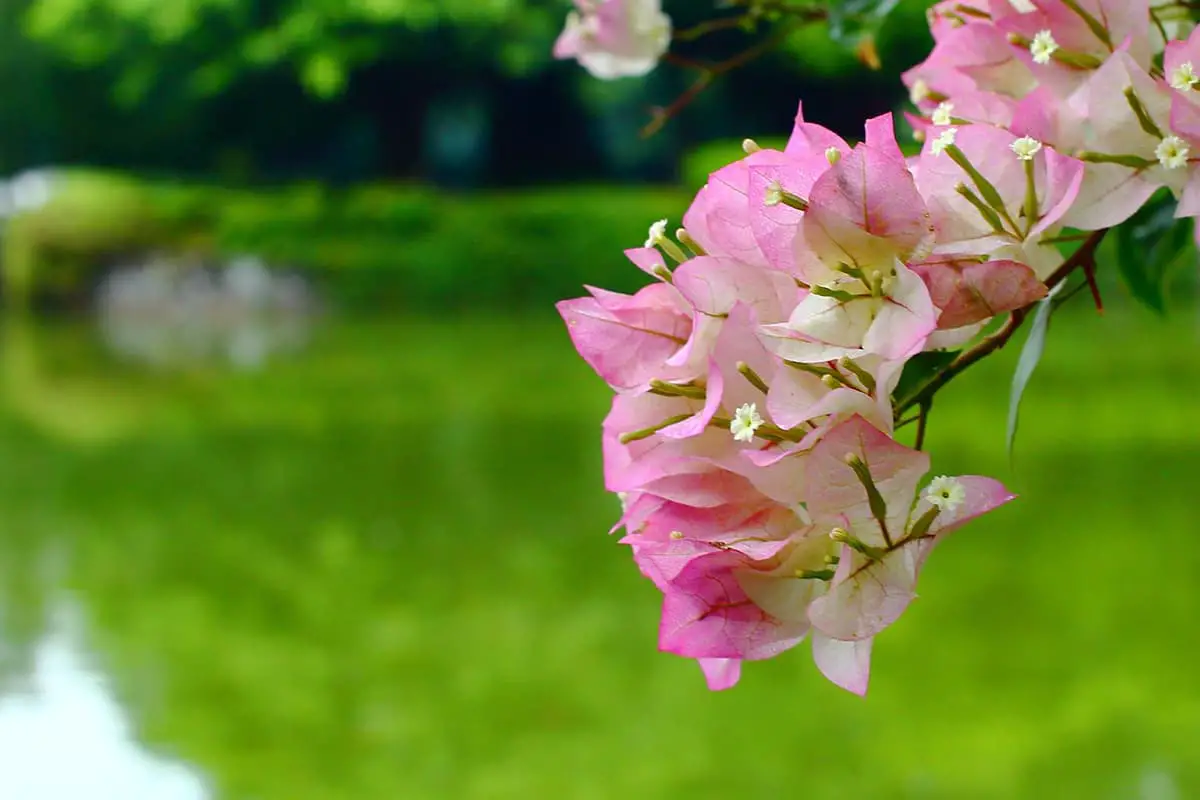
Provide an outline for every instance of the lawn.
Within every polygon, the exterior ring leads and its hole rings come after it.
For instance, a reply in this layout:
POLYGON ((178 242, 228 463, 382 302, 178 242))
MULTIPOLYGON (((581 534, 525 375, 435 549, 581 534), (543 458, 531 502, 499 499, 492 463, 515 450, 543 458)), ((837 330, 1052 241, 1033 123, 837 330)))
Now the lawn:
POLYGON ((747 668, 737 689, 710 694, 694 664, 655 651, 658 595, 607 531, 618 505, 601 491, 598 431, 608 392, 575 356, 555 319, 450 319, 326 325, 306 355, 282 361, 260 374, 231 375, 199 370, 158 378, 109 360, 81 329, 6 330, 0 473, 0 610, 11 649, 0 667, 19 677, 58 597, 74 597, 83 610, 87 646, 114 686, 146 746, 196 765, 221 797, 266 800, 387 800, 415 798, 1184 798, 1200 795, 1200 515, 1200 335, 1191 315, 1160 322, 1128 311, 1099 318, 1081 309, 1054 327, 1046 358, 1029 393, 1013 466, 1004 452, 1004 421, 1015 348, 984 364, 938 399, 930 439, 936 471, 994 474, 1023 495, 941 546, 923 575, 922 598, 876 642, 872 687, 862 700, 822 680, 805 648, 747 668))

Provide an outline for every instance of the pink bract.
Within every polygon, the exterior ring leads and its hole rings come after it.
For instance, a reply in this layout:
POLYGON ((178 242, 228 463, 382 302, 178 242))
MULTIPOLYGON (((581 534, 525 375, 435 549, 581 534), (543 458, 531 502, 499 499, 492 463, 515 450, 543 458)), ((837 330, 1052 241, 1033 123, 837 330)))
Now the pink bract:
POLYGON ((594 76, 603 79, 641 76, 651 71, 668 48, 671 37, 671 21, 662 11, 660 0, 575 0, 576 10, 569 15, 564 30, 555 42, 553 53, 559 59, 574 58, 594 76))

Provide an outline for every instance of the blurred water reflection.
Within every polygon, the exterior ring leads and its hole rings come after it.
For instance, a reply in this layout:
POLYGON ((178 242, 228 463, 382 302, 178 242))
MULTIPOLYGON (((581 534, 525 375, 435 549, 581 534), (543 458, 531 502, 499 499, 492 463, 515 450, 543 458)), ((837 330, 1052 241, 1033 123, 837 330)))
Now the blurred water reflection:
POLYGON ((299 275, 272 269, 255 257, 242 257, 220 266, 161 257, 154 257, 118 267, 105 276, 97 291, 97 308, 101 331, 108 346, 121 357, 158 368, 177 369, 207 363, 225 363, 242 370, 260 369, 274 355, 300 350, 307 342, 318 303, 312 288, 299 275))
MULTIPOLYGON (((108 678, 83 646, 82 616, 73 602, 63 599, 52 616, 51 624, 34 648, 31 673, 21 677, 0 694, 0 799, 9 800, 205 800, 211 796, 200 774, 190 766, 150 752, 139 743, 131 722, 113 694, 108 678)), ((14 645, 5 643, 4 632, 0 630, 0 653, 14 645)))
POLYGON ((251 372, 208 366, 165 371, 115 357, 92 326, 42 326, 6 318, 0 344, 0 594, 5 645, 0 659, 0 800, 93 800, 177 800, 166 791, 208 791, 178 800, 528 800, 532 798, 773 798, 804 786, 806 798, 1179 800, 1200 796, 1200 640, 1190 635, 1200 595, 1194 475, 1200 474, 1200 432, 1194 424, 1200 377, 1190 319, 1156 327, 1113 315, 1059 325, 1027 400, 1015 471, 1003 449, 1004 404, 1016 350, 973 372, 936 413, 930 441, 938 471, 1001 475, 1022 498, 940 548, 923 579, 922 600, 880 642, 870 695, 864 702, 821 681, 804 649, 748 668, 743 686, 711 695, 693 664, 654 650, 659 597, 607 531, 618 507, 602 490, 598 437, 609 393, 573 354, 560 322, 551 318, 403 319, 321 325, 303 353, 251 372), (59 780, 29 797, 4 781, 59 780), (80 612, 72 616, 49 586, 65 586, 80 612))

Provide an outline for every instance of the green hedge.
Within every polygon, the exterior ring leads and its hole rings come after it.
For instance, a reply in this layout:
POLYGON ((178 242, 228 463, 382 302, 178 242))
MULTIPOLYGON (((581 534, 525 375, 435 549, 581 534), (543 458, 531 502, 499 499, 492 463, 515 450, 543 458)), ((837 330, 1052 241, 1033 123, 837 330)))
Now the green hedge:
MULTIPOLYGON (((453 194, 413 185, 368 185, 338 192, 316 184, 253 191, 143 179, 92 171, 67 172, 48 206, 12 219, 3 231, 0 256, 5 302, 20 307, 31 302, 82 305, 101 271, 118 261, 151 253, 192 254, 214 261, 254 253, 276 267, 297 268, 312 276, 336 307, 351 310, 504 310, 547 307, 556 300, 581 294, 584 283, 629 292, 646 283, 647 277, 622 258, 621 250, 642 244, 650 222, 667 216, 674 228, 705 175, 740 156, 740 142, 722 142, 701 147, 686 161, 685 188, 565 187, 498 193, 453 194)), ((1099 280, 1109 298, 1117 287, 1116 270, 1103 269, 1099 280)))
POLYGON ((454 194, 408 185, 374 185, 336 192, 314 184, 251 192, 204 185, 141 180, 114 174, 81 171, 66 174, 49 205, 11 220, 4 237, 3 267, 6 296, 13 302, 81 297, 103 268, 121 259, 149 252, 189 253, 216 259, 251 253, 277 266, 300 268, 314 275, 336 303, 346 308, 505 308, 538 306, 579 294, 584 283, 628 290, 643 284, 646 278, 621 256, 621 249, 641 245, 650 222, 666 216, 677 223, 690 198, 683 190, 593 186, 490 193, 454 194))

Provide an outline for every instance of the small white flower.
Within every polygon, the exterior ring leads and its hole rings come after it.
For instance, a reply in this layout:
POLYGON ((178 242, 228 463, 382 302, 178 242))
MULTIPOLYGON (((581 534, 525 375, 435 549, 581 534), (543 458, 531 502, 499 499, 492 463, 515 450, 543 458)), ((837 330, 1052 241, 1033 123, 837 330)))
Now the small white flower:
POLYGON ((779 205, 783 199, 783 186, 777 181, 771 181, 768 185, 764 197, 764 205, 771 207, 779 205))
POLYGON ((960 506, 966 499, 966 491, 961 482, 954 478, 946 476, 938 476, 931 481, 924 493, 925 499, 932 505, 944 512, 952 512, 960 506))
POLYGON ((736 411, 730 425, 730 430, 735 440, 746 442, 753 440, 756 430, 763 425, 764 421, 759 414, 754 403, 741 405, 736 411))
POLYGON ((934 125, 939 126, 946 126, 952 124, 952 113, 954 106, 950 101, 944 101, 938 105, 931 115, 931 120, 934 125))
POLYGON ((1168 169, 1180 169, 1187 166, 1190 149, 1186 142, 1174 135, 1169 135, 1162 140, 1156 148, 1155 154, 1162 166, 1168 169))
POLYGON ((930 147, 932 155, 940 155, 945 149, 954 144, 957 132, 957 128, 948 128, 940 133, 937 138, 932 141, 930 147))
POLYGON ((840 149, 835 146, 831 146, 826 149, 825 154, 826 160, 831 166, 836 164, 841 160, 842 156, 840 149))
POLYGON ((1052 55, 1059 47, 1050 30, 1042 30, 1035 35, 1030 45, 1030 52, 1035 63, 1040 64, 1047 64, 1051 59, 1052 55))
POLYGON ((668 219, 662 219, 654 223, 650 226, 647 240, 644 246, 648 248, 655 246, 666 238, 666 231, 668 223, 668 219))
POLYGON ((1031 137, 1026 136, 1016 140, 1009 146, 1020 161, 1030 161, 1041 150, 1043 146, 1041 142, 1031 137))
POLYGON ((910 100, 914 105, 918 105, 929 97, 930 93, 930 88, 928 84, 925 80, 918 78, 914 82, 910 89, 910 100))
POLYGON ((681 531, 675 530, 677 531, 672 531, 669 535, 670 539, 678 541, 683 539, 684 535, 681 531))
POLYGON ((1009 0, 1011 6, 1019 13, 1029 13, 1037 10, 1031 0, 1009 0))
POLYGON ((1172 88, 1181 91, 1190 91, 1196 88, 1197 84, 1200 84, 1200 77, 1196 74, 1192 61, 1187 61, 1176 67, 1172 72, 1169 79, 1169 83, 1172 88))
POLYGON ((743 139, 742 146, 743 152, 749 156, 762 150, 761 146, 754 140, 750 138, 743 139))

